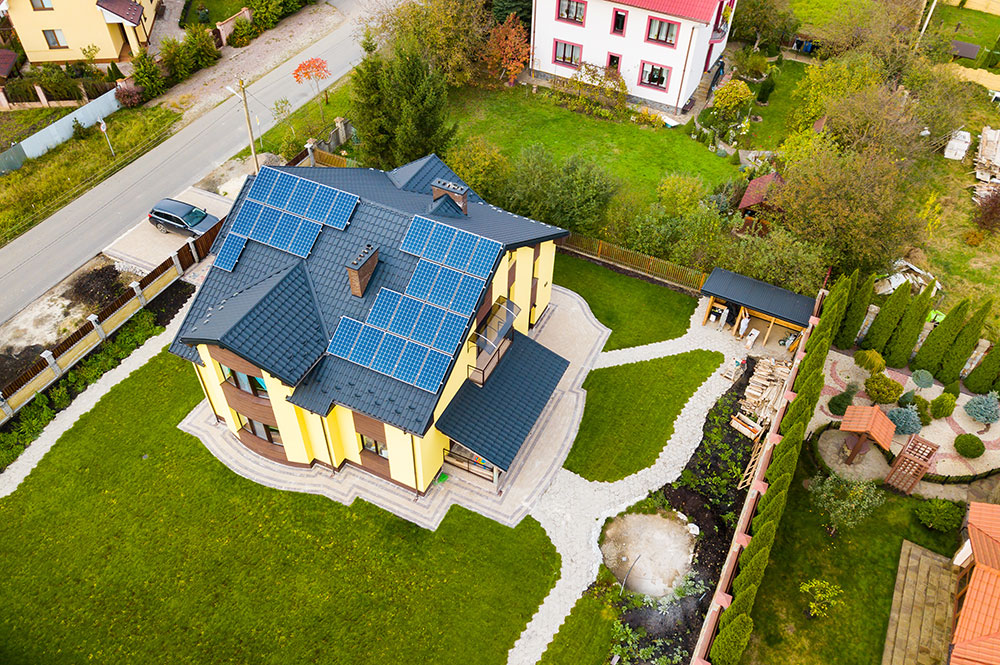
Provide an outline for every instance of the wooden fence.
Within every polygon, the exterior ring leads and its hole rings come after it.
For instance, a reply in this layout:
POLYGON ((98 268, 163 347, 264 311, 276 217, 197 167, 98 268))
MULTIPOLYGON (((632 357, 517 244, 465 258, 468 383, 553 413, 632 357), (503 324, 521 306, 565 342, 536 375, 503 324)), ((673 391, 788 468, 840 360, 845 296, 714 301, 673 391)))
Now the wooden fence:
POLYGON ((655 278, 659 279, 674 285, 697 291, 701 288, 707 276, 704 272, 678 265, 665 260, 650 256, 607 242, 575 234, 556 241, 559 246, 590 257, 655 278))
POLYGON ((108 304, 96 314, 90 315, 84 324, 52 348, 42 352, 41 357, 25 371, 6 385, 0 393, 0 425, 6 422, 37 395, 56 381, 148 303, 184 274, 185 270, 207 255, 224 222, 225 218, 197 239, 186 244, 137 282, 131 284, 131 290, 108 304))

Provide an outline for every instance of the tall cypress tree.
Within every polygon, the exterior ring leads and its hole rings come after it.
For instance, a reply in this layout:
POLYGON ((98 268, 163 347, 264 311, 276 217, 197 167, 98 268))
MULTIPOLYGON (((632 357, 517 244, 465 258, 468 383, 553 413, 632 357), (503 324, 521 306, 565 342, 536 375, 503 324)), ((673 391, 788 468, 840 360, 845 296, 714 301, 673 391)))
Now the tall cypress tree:
POLYGON ((991 386, 1000 379, 1000 344, 994 344, 981 361, 965 378, 964 383, 967 389, 974 393, 985 394, 991 390, 991 386))
POLYGON ((456 131, 456 125, 448 124, 447 109, 447 87, 444 75, 416 52, 405 50, 398 51, 389 68, 388 85, 391 86, 396 114, 395 139, 393 145, 393 155, 396 165, 407 163, 432 153, 444 153, 456 131))
POLYGON ((935 375, 939 369, 944 356, 965 324, 970 306, 969 300, 964 299, 950 310, 945 319, 932 330, 927 337, 910 364, 911 370, 924 369, 935 375))
POLYGON ((902 368, 906 366, 922 330, 931 307, 931 297, 936 282, 931 282, 913 301, 902 317, 897 327, 885 348, 884 357, 887 366, 895 368, 902 368))
POLYGON ((526 27, 530 26, 532 15, 532 0, 493 0, 493 13, 497 23, 501 24, 506 20, 510 13, 514 13, 526 27))
POLYGON ((365 56, 355 69, 352 76, 350 107, 352 123, 360 140, 358 148, 362 163, 370 167, 389 169, 394 166, 392 147, 394 139, 394 123, 391 115, 387 111, 391 104, 384 82, 386 64, 376 49, 376 45, 371 35, 366 33, 362 41, 362 47, 365 52, 365 56))
POLYGON ((875 350, 880 353, 884 352, 885 346, 906 310, 910 302, 910 290, 908 283, 898 287, 884 304, 874 320, 861 344, 861 348, 875 350))
POLYGON ((935 377, 943 383, 949 383, 959 379, 960 373, 974 350, 982 332, 984 322, 992 307, 992 299, 989 299, 975 312, 957 336, 948 351, 944 354, 940 368, 935 377))
POLYGON ((805 347, 806 351, 810 350, 813 339, 823 335, 830 337, 839 329, 844 312, 847 308, 851 285, 849 277, 841 275, 833 286, 823 303, 820 320, 805 347))
POLYGON ((840 328, 833 341, 835 346, 839 349, 849 349, 854 346, 859 331, 863 323, 874 294, 875 275, 871 274, 852 291, 849 304, 842 320, 840 328))

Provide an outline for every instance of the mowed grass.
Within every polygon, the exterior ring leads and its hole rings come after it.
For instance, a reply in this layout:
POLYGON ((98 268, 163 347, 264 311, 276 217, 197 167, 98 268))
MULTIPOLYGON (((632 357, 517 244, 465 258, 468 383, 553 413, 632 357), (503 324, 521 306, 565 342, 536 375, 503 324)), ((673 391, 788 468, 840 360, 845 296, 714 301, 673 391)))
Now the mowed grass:
POLYGON ((0 113, 0 153, 9 148, 11 144, 19 142, 53 123, 60 118, 72 112, 74 108, 44 108, 16 111, 8 111, 0 113))
POLYGON ((780 72, 775 78, 776 86, 770 97, 767 107, 755 104, 754 113, 762 117, 762 122, 750 124, 751 145, 755 148, 776 150, 789 133, 788 118, 795 106, 792 94, 799 81, 804 77, 806 69, 810 65, 798 61, 786 60, 781 65, 780 72))
POLYGON ((612 644, 612 631, 616 617, 615 612, 607 603, 590 591, 586 591, 577 601, 540 660, 538 665, 603 665, 607 662, 612 644))
POLYGON ((831 19, 839 9, 845 5, 848 0, 789 0, 789 4, 794 14, 802 23, 800 31, 808 35, 808 28, 822 25, 831 19))
POLYGON ((957 531, 944 534, 924 528, 913 513, 921 499, 886 493, 886 501, 872 516, 857 527, 831 538, 826 532, 823 514, 812 505, 802 482, 810 475, 804 459, 789 492, 788 501, 763 582, 758 591, 752 615, 755 627, 751 642, 741 662, 746 665, 877 665, 881 663, 901 547, 903 538, 950 557, 959 546, 957 531), (806 598, 798 591, 799 584, 813 578, 823 579, 842 587, 844 604, 835 608, 827 618, 808 619, 806 598))
POLYGON ((933 21, 939 27, 952 39, 980 45, 981 50, 976 60, 961 58, 954 61, 958 64, 969 67, 981 66, 985 55, 985 50, 993 47, 1000 33, 1000 16, 974 10, 945 5, 939 2, 935 10, 933 21))
POLYGON ((17 491, 0 501, 0 661, 6 665, 101 663, 435 663, 500 664, 558 576, 560 558, 538 523, 528 517, 514 530, 455 506, 435 532, 427 531, 360 500, 348 508, 323 497, 269 489, 235 475, 176 424, 204 397, 190 364, 163 352, 116 387, 62 437, 17 491))
POLYGON ((720 352, 696 350, 653 360, 592 370, 583 383, 586 394, 586 406, 577 436, 564 464, 565 468, 591 481, 613 481, 621 479, 653 464, 673 433, 675 420, 688 400, 707 378, 711 376, 725 358, 720 352))
POLYGON ((603 350, 611 350, 642 345, 682 336, 688 329, 691 317, 698 304, 694 298, 662 286, 624 275, 578 257, 557 253, 555 262, 553 282, 575 292, 586 300, 591 310, 598 320, 612 331, 603 350))

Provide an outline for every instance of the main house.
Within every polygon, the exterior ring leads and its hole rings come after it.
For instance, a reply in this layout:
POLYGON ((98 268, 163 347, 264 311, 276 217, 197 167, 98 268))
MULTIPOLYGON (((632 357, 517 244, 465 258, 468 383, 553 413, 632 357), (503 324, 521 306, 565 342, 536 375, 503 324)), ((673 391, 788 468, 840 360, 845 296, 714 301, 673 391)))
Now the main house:
POLYGON ((361 168, 266 167, 245 182, 212 249, 217 256, 170 350, 192 361, 214 413, 243 445, 272 460, 295 465, 354 466, 423 493, 446 464, 477 476, 491 489, 497 490, 569 363, 526 335, 543 315, 550 300, 556 240, 568 232, 488 205, 433 154, 389 172, 361 168))
POLYGON ((967 522, 967 539, 954 558, 953 563, 960 568, 955 604, 955 625, 950 650, 949 665, 1000 665, 1000 505, 971 502, 967 522))
POLYGON ((703 76, 721 56, 727 42, 729 21, 737 0, 534 0, 532 23, 532 69, 544 75, 569 78, 584 62, 619 70, 628 88, 632 101, 670 112, 681 110, 698 88, 703 76))
POLYGON ((107 63, 124 59, 146 47, 155 18, 154 0, 0 0, 0 16, 5 9, 31 64, 62 63, 85 60, 83 49, 97 46, 95 62, 107 63))

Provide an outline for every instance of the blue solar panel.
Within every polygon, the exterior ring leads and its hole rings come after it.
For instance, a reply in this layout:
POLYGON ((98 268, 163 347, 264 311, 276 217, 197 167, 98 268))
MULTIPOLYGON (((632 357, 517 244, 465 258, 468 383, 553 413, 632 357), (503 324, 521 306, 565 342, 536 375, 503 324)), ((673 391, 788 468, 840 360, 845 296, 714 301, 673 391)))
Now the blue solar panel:
POLYGON ((485 286, 485 281, 470 275, 463 275, 456 294, 451 304, 451 310, 467 315, 470 314, 475 310, 481 295, 485 286))
POLYGON ((455 236, 450 249, 444 261, 444 264, 455 269, 464 271, 466 268, 473 253, 479 237, 464 231, 458 231, 455 236))
POLYGON ((259 217, 252 230, 249 237, 254 240, 267 244, 281 216, 281 212, 273 208, 264 206, 259 217))
POLYGON ((468 267, 465 272, 484 278, 489 275, 503 246, 499 243, 482 237, 476 247, 476 248, 468 267))
POLYGON ((349 356, 350 361, 363 366, 369 366, 374 358, 377 349, 385 333, 377 328, 365 325, 360 334, 349 356))
POLYGON ((454 299, 456 292, 462 279, 462 273, 446 267, 441 267, 440 271, 430 294, 427 299, 431 303, 447 308, 451 307, 452 300, 454 299))
POLYGON ((263 206, 257 202, 245 200, 242 205, 236 218, 229 232, 247 237, 248 236, 263 206))
POLYGON ((405 382, 411 384, 415 381, 429 352, 428 348, 411 341, 407 343, 399 362, 392 374, 393 377, 405 382))
POLYGON ((401 251, 414 255, 421 256, 428 239, 435 224, 432 220, 415 215, 401 245, 401 251))
POLYGON ((304 216, 315 193, 319 186, 319 184, 300 178, 296 186, 293 194, 286 207, 287 211, 300 216, 304 216))
POLYGON ((458 346, 469 320, 469 316, 463 316, 449 312, 445 317, 439 330, 433 345, 434 348, 447 353, 453 353, 458 346))
POLYGON ((405 290, 406 294, 422 300, 426 300, 431 291, 433 284, 440 270, 439 266, 421 259, 418 263, 414 272, 405 290))
POLYGON ((397 292, 387 289, 381 288, 377 296, 375 302, 368 314, 365 322, 370 325, 386 329, 399 302, 402 296, 397 292))
POLYGON ((321 225, 311 221, 303 219, 287 251, 301 258, 307 258, 321 230, 321 225))
POLYGON ((312 199, 308 208, 304 215, 308 219, 318 222, 322 222, 327 216, 336 198, 338 190, 328 187, 320 185, 312 199))
POLYGON ((390 331, 408 338, 411 334, 423 304, 420 300, 404 296, 401 300, 391 321, 389 328, 390 331))
POLYGON ((214 266, 226 271, 230 273, 237 262, 242 251, 246 243, 246 238, 241 236, 230 233, 226 238, 214 262, 214 266))
POLYGON ((299 226, 302 219, 289 213, 282 214, 278 224, 268 243, 271 246, 282 250, 287 251, 299 226))
POLYGON ((432 393, 437 392, 444 378, 451 361, 451 356, 433 350, 428 353, 423 366, 414 384, 417 387, 432 393))
POLYGON ((391 376, 399 360, 406 343, 406 339, 390 333, 386 333, 371 364, 372 369, 381 373, 391 376))
POLYGON ((442 224, 436 224, 432 232, 426 247, 424 249, 422 256, 427 259, 439 263, 443 263, 454 238, 456 234, 456 229, 442 224))
POLYGON ((337 195, 336 199, 324 223, 339 230, 344 230, 348 225, 351 217, 359 201, 359 196, 346 192, 340 191, 337 195))
POLYGON ((286 173, 281 173, 278 178, 267 198, 266 203, 277 208, 284 209, 290 198, 299 179, 296 177, 286 173))
POLYGON ((362 330, 363 324, 356 320, 346 317, 342 317, 332 339, 328 345, 327 352, 335 356, 347 359, 354 344, 362 330))
POLYGON ((263 167, 256 177, 248 193, 248 198, 261 202, 265 201, 271 189, 278 178, 279 172, 271 168, 263 167))
POLYGON ((416 324, 415 328, 411 336, 412 339, 426 345, 430 346, 435 338, 441 323, 446 314, 445 310, 429 304, 425 304, 416 324))

